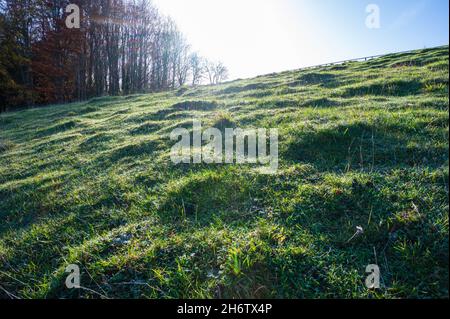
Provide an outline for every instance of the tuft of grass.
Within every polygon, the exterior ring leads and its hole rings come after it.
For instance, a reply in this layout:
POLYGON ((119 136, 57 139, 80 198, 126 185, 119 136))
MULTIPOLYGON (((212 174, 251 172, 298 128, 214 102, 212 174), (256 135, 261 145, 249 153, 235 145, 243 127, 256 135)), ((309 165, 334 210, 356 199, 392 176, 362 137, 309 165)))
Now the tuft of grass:
POLYGON ((227 111, 222 111, 213 116, 213 123, 212 127, 216 128, 222 131, 222 132, 227 128, 233 128, 237 127, 237 124, 233 117, 231 113, 227 111))
POLYGON ((15 145, 12 141, 8 140, 0 140, 0 154, 8 151, 12 149, 15 145))

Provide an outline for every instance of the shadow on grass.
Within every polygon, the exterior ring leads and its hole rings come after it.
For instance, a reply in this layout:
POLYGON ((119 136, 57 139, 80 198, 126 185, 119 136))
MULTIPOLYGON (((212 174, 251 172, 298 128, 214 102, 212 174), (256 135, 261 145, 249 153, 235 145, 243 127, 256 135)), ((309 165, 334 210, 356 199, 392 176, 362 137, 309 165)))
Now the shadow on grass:
POLYGON ((395 167, 423 165, 430 166, 440 166, 448 157, 448 148, 440 144, 430 144, 424 136, 408 130, 396 131, 381 123, 369 125, 371 124, 357 122, 352 124, 325 128, 315 131, 308 131, 296 134, 294 138, 287 143, 287 147, 281 152, 282 156, 291 161, 310 163, 322 170, 343 170, 355 168, 362 168, 371 169, 375 166, 382 167, 395 167))
POLYGON ((146 135, 151 134, 161 129, 164 126, 160 123, 156 122, 147 122, 129 131, 131 135, 146 135))
POLYGON ((110 142, 114 140, 114 136, 109 134, 103 133, 99 133, 87 139, 80 144, 79 147, 83 152, 94 152, 105 149, 108 147, 109 143, 110 142))
POLYGON ((224 95, 235 94, 248 91, 259 90, 269 89, 273 87, 273 84, 259 83, 253 83, 248 85, 240 86, 231 86, 217 92, 216 91, 216 95, 224 95))
POLYGON ((383 96, 400 96, 417 95, 422 93, 423 88, 423 84, 418 80, 394 80, 381 83, 376 83, 364 85, 355 86, 346 88, 341 95, 343 97, 349 97, 370 95, 383 96))
POLYGON ((327 73, 307 73, 309 74, 305 74, 298 77, 298 83, 301 85, 312 85, 319 84, 326 85, 331 83, 336 82, 337 77, 335 74, 327 73))
POLYGON ((80 122, 75 120, 70 120, 55 125, 50 127, 49 128, 38 131, 36 135, 37 138, 41 138, 53 135, 71 130, 80 126, 80 122))
POLYGON ((212 110, 219 108, 220 106, 217 102, 213 101, 187 101, 183 102, 177 103, 171 106, 171 109, 176 110, 186 111, 197 110, 205 111, 212 110))

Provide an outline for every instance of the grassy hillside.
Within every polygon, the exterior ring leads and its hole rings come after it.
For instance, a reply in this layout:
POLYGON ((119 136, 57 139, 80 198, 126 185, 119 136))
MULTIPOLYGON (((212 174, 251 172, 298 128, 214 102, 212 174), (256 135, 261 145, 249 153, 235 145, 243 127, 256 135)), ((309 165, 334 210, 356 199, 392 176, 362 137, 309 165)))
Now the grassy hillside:
POLYGON ((34 109, 0 115, 0 297, 9 298, 7 292, 21 298, 99 297, 152 298, 228 298, 247 297, 300 298, 355 297, 359 298, 448 297, 449 273, 448 221, 449 81, 449 53, 448 47, 387 56, 366 62, 356 62, 310 70, 285 72, 211 87, 183 88, 169 93, 97 98, 87 102, 34 109), (192 128, 192 118, 201 118, 204 127, 253 127, 280 128, 280 169, 276 175, 262 175, 249 165, 174 165, 170 160, 170 132, 177 127, 192 128), (65 267, 72 263, 81 265, 83 290, 65 289, 65 267), (382 288, 376 292, 365 289, 366 265, 377 263, 381 268, 382 288), (349 241, 358 226, 364 227, 364 234, 349 241))

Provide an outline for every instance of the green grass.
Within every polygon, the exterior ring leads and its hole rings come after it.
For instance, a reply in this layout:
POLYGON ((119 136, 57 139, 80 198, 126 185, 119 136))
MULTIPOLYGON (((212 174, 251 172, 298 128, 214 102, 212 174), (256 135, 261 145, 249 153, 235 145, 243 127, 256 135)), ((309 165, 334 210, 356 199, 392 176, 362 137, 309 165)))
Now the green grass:
POLYGON ((97 298, 101 295, 116 298, 448 298, 449 275, 448 218, 448 154, 449 148, 448 51, 447 47, 381 57, 367 62, 350 63, 311 70, 285 72, 213 86, 205 86, 155 94, 97 98, 86 102, 0 114, 0 298, 9 298, 5 291, 21 298, 97 298), (173 165, 170 160, 170 131, 178 127, 192 128, 192 118, 201 118, 204 127, 253 127, 278 128, 280 133, 280 169, 276 175, 261 175, 251 167, 243 165, 173 165), (72 262, 81 266, 83 290, 65 289, 65 267, 72 262), (365 288, 366 266, 375 263, 380 266, 382 288, 373 292, 365 288), (364 228, 365 233, 349 242, 358 225, 364 228))

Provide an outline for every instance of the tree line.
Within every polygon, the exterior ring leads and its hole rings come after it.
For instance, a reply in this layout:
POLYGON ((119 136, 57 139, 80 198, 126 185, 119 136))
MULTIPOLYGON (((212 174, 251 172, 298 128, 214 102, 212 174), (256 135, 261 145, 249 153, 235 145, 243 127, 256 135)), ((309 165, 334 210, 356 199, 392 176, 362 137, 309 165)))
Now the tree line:
POLYGON ((186 85, 194 86, 207 82, 214 85, 226 79, 228 75, 227 69, 222 63, 208 61, 192 50, 183 35, 171 19, 159 13, 150 0, 0 0, 0 112, 20 107, 56 103, 64 103, 83 100, 104 95, 124 95, 149 92, 156 92, 173 89, 186 85), (69 5, 79 7, 80 25, 75 28, 67 28, 68 14, 67 9, 69 5))

